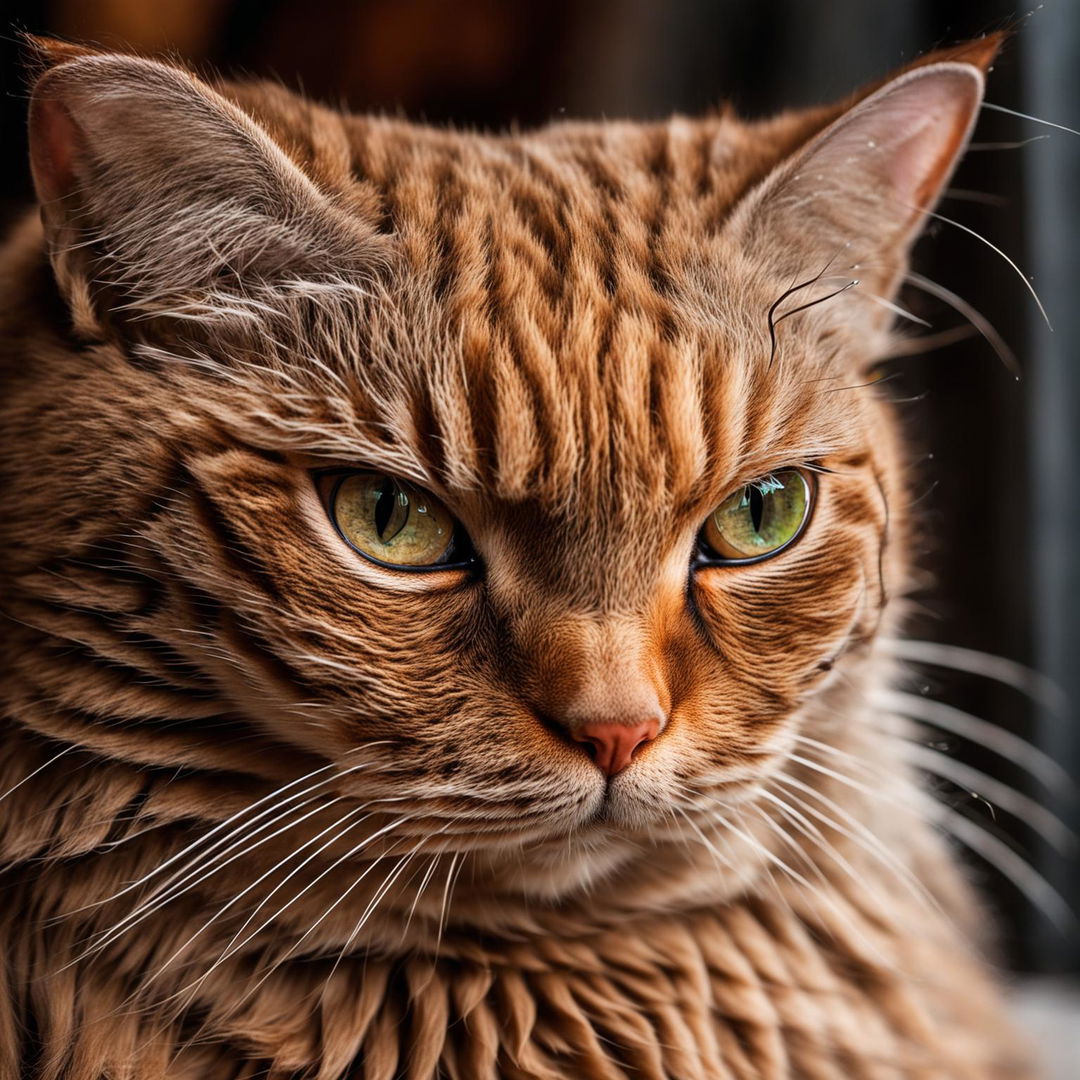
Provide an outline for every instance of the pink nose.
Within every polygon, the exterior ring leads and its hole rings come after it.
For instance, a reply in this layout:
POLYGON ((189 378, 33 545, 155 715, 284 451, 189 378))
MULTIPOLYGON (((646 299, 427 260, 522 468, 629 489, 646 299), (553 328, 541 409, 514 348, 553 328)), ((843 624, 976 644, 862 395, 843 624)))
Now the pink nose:
POLYGON ((573 740, 584 743, 597 766, 609 776, 614 776, 628 766, 636 753, 642 746, 656 738, 659 730, 659 720, 651 719, 637 723, 592 722, 579 725, 572 733, 573 740))

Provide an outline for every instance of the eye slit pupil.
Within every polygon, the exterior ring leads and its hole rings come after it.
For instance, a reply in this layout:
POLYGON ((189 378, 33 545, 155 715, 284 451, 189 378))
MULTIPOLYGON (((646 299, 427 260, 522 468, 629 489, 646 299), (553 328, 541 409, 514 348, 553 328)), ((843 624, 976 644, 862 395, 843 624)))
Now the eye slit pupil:
POLYGON ((408 506, 408 498, 405 492, 398 489, 397 485, 391 478, 385 478, 376 489, 377 494, 374 509, 374 517, 377 534, 383 543, 387 543, 393 539, 402 528, 407 517, 403 519, 399 527, 389 534, 387 531, 394 515, 395 501, 404 507, 408 506))
POLYGON ((331 521, 343 541, 362 556, 380 565, 403 570, 464 569, 480 562, 467 535, 438 497, 377 468, 327 471, 313 475, 318 493, 331 521))
POLYGON ((751 486, 749 493, 749 507, 752 524, 755 532, 760 534, 764 508, 764 496, 761 490, 756 486, 751 486))
POLYGON ((801 468, 785 468, 735 489, 716 507, 699 531, 694 565, 732 565, 758 562, 786 548, 800 536, 808 522, 816 488, 801 468))

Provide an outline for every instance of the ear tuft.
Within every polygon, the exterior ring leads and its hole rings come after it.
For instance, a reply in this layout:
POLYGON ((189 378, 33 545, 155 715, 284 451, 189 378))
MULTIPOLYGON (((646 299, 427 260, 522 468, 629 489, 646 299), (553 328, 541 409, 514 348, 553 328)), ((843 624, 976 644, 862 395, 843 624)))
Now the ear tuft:
POLYGON ((898 74, 939 63, 961 63, 973 66, 986 74, 1006 43, 1011 38, 1011 31, 1001 30, 952 46, 938 49, 916 60, 898 74))
POLYGON ((1001 30, 954 45, 935 49, 916 58, 883 78, 863 86, 847 101, 847 108, 851 108, 887 85, 904 76, 919 69, 945 63, 967 64, 976 68, 985 76, 991 71, 993 63, 1011 37, 1011 30, 1001 30))
POLYGON ((32 78, 40 77, 44 72, 65 62, 95 55, 100 55, 101 51, 85 45, 67 42, 54 38, 28 34, 23 34, 21 38, 24 48, 24 63, 32 78))

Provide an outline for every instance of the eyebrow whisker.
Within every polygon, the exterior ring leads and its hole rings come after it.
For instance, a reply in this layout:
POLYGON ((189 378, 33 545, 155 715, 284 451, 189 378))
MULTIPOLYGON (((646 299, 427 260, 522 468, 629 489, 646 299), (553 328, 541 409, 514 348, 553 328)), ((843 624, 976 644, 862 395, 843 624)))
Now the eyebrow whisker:
POLYGON ((793 284, 778 297, 768 308, 767 319, 770 337, 770 356, 769 365, 773 365, 777 349, 776 326, 788 316, 831 298, 858 283, 858 280, 851 281, 842 288, 827 296, 796 308, 777 318, 775 314, 780 305, 790 296, 821 281, 840 253, 849 245, 845 244, 837 253, 833 255, 817 274, 802 283, 793 284))
POLYGON ((793 315, 831 299, 859 284, 859 279, 850 279, 845 285, 822 297, 803 304, 785 313, 775 320, 776 325, 793 315))

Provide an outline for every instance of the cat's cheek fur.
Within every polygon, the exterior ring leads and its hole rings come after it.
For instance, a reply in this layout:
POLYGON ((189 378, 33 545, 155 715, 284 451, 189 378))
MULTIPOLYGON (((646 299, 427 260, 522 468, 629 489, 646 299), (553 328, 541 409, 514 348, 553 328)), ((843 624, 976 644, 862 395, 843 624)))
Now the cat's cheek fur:
POLYGON ((812 686, 813 677, 857 640, 865 645, 878 616, 873 602, 881 590, 876 580, 875 550, 853 550, 846 559, 834 554, 826 571, 820 563, 806 562, 801 566, 769 570, 763 565, 743 575, 744 581, 733 580, 739 569, 711 568, 701 572, 697 584, 697 607, 720 656, 720 667, 734 683, 754 688, 757 700, 773 715, 789 711, 812 686))

